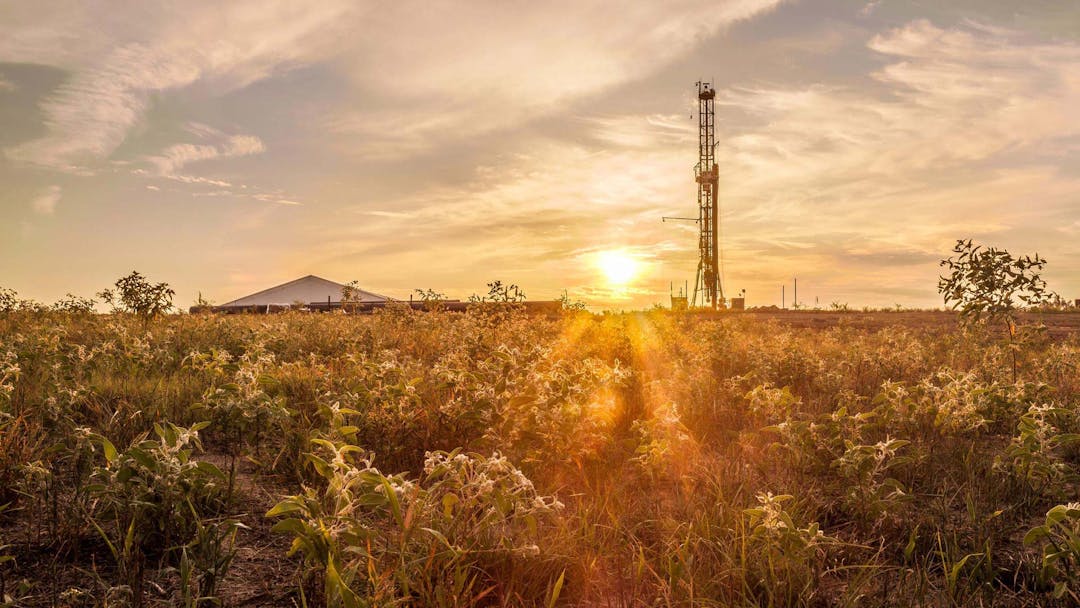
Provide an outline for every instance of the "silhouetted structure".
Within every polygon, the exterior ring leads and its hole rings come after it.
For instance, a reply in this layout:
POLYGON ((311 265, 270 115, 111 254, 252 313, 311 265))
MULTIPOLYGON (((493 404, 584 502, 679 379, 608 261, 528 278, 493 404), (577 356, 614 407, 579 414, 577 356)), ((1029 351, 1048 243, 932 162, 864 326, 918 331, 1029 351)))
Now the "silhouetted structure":
POLYGON ((673 289, 673 285, 669 288, 671 301, 671 310, 676 311, 687 311, 689 308, 689 304, 685 288, 680 288, 679 295, 675 296, 673 289))
MULTIPOLYGON (((191 313, 213 312, 231 314, 263 314, 299 310, 326 312, 344 309, 351 313, 369 313, 391 306, 410 307, 417 310, 465 311, 471 306, 494 307, 506 304, 491 302, 464 302, 460 300, 442 300, 435 302, 396 300, 392 298, 311 275, 304 277, 242 297, 219 306, 194 306, 189 309, 191 313), (343 297, 348 292, 349 298, 343 297)), ((513 304, 532 314, 558 314, 562 309, 562 301, 525 301, 513 304)))
POLYGON ((717 197, 718 185, 718 165, 715 161, 715 122, 714 105, 715 91, 708 82, 698 82, 699 118, 699 160, 695 168, 695 178, 698 185, 699 227, 699 261, 693 301, 697 306, 700 293, 702 307, 710 307, 715 310, 724 306, 724 296, 720 278, 719 259, 719 210, 717 197))
POLYGON ((699 226, 699 259, 692 302, 692 307, 710 308, 714 310, 725 307, 720 265, 718 183, 719 176, 718 165, 715 160, 715 120, 714 105, 715 91, 708 82, 698 81, 697 85, 699 108, 699 162, 694 166, 695 180, 698 185, 698 218, 663 216, 662 221, 673 220, 695 221, 699 226))
MULTIPOLYGON (((272 312, 297 308, 320 309, 328 310, 342 307, 346 285, 311 275, 307 276, 251 294, 212 308, 216 312, 272 312)), ((385 296, 354 288, 348 304, 349 308, 363 304, 384 303, 390 299, 385 296)))

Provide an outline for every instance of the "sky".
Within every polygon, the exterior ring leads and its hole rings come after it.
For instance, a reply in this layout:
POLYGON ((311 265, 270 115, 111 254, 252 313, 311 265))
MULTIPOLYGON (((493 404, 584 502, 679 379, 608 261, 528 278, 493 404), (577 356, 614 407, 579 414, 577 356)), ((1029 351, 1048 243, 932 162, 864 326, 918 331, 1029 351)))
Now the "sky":
POLYGON ((729 296, 745 291, 748 306, 779 304, 784 284, 790 305, 796 276, 803 305, 939 307, 938 264, 959 238, 1046 257, 1049 288, 1080 299, 1080 3, 1069 0, 876 0, 473 1, 293 1, 0 0, 0 286, 46 303, 71 293, 88 297, 133 270, 173 286, 184 308, 201 295, 219 303, 311 273, 400 299, 421 288, 464 299, 494 280, 518 284, 531 300, 566 296, 598 308, 633 309, 668 303, 670 285, 694 284, 698 228, 691 222, 661 222, 661 216, 696 216, 696 80, 709 80, 716 90, 723 286, 729 296))

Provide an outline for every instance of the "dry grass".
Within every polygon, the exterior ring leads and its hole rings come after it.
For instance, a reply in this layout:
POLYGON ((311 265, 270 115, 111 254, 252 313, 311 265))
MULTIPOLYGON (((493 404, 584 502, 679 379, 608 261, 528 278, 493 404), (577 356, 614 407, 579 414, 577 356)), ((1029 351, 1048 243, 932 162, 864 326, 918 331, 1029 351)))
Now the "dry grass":
POLYGON ((0 517, 3 586, 12 606, 178 605, 203 574, 181 575, 183 554, 197 551, 189 538, 159 546, 161 522, 137 520, 133 528, 146 545, 120 560, 103 539, 124 537, 111 513, 130 496, 195 520, 165 524, 198 526, 231 519, 246 526, 212 554, 233 557, 213 594, 229 606, 346 605, 581 605, 585 606, 1068 605, 1074 582, 1069 567, 1043 568, 1040 542, 1022 543, 1051 507, 1076 498, 1080 314, 1027 316, 1049 327, 1021 346, 1018 382, 1011 379, 1011 354, 992 332, 959 330, 952 314, 925 312, 750 312, 740 315, 584 314, 538 319, 506 306, 460 314, 390 310, 375 315, 169 316, 147 325, 127 317, 18 312, 0 317, 0 483, 8 508, 0 517), (175 481, 166 452, 153 456, 154 482, 132 482, 119 463, 164 420, 184 427, 209 420, 189 458, 214 465, 221 475, 194 471, 190 496, 160 493, 175 481), (266 512, 289 495, 315 501, 290 517, 317 528, 329 554, 303 548, 286 557, 299 527, 273 533, 266 512), (462 453, 453 472, 425 470, 426 453, 462 453), (360 446, 327 470, 329 447, 360 446), (144 589, 137 599, 121 587, 134 582, 144 589), (100 437, 121 455, 112 461, 100 437))

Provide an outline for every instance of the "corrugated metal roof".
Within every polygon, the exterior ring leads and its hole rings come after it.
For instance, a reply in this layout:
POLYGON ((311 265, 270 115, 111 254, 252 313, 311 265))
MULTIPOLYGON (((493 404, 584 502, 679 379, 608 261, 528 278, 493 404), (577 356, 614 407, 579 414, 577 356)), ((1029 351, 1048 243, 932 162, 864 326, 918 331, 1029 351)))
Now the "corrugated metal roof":
MULTIPOLYGON (((342 299, 342 290, 345 285, 312 275, 303 277, 226 303, 221 306, 252 306, 289 305, 299 302, 306 304, 319 303, 325 304, 328 300, 333 303, 340 303, 342 299)), ((356 297, 358 302, 381 302, 388 301, 387 297, 363 290, 359 290, 356 297)))

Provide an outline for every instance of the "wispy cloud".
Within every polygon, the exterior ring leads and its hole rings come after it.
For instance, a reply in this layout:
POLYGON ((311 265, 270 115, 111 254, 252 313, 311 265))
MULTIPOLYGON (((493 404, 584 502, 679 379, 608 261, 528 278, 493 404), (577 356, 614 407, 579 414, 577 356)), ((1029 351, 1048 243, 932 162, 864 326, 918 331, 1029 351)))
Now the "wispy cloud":
POLYGON ((874 13, 876 9, 880 6, 882 0, 873 0, 868 2, 860 9, 859 14, 864 17, 868 17, 874 13))
MULTIPOLYGON (((341 272, 362 262, 371 281, 393 286, 403 281, 419 284, 441 282, 448 290, 476 288, 478 272, 486 280, 507 277, 528 289, 547 284, 547 291, 532 290, 531 297, 554 297, 563 288, 576 297, 584 297, 584 290, 605 280, 592 261, 598 251, 619 250, 643 261, 642 278, 662 278, 662 267, 651 260, 669 258, 671 251, 679 249, 683 234, 660 223, 660 215, 693 199, 684 155, 639 148, 640 139, 625 148, 596 148, 549 139, 529 140, 530 153, 507 159, 498 169, 481 167, 466 184, 423 189, 415 194, 383 202, 376 211, 360 205, 355 211, 364 221, 340 220, 331 224, 304 227, 322 243, 332 243, 332 256, 320 260, 318 266, 341 272), (413 268, 406 277, 394 268, 413 268)), ((590 297, 605 293, 603 301, 627 304, 634 298, 651 303, 656 299, 645 282, 615 291, 605 289, 589 291, 590 297)), ((657 136, 665 139, 667 129, 660 128, 657 136)), ((608 128, 598 124, 598 132, 608 128)))
POLYGON ((194 144, 186 143, 169 146, 158 155, 146 157, 145 160, 155 166, 159 174, 163 176, 174 176, 188 164, 208 160, 233 158, 263 153, 265 149, 263 142, 257 137, 250 135, 235 135, 226 137, 220 144, 194 144))
MULTIPOLYGON (((148 221, 185 213, 184 201, 212 220, 187 237, 192 248, 229 256, 229 268, 271 267, 349 276, 403 292, 422 285, 463 296, 494 277, 518 282, 535 298, 560 293, 633 307, 666 298, 668 282, 694 277, 697 225, 659 222, 661 215, 696 216, 693 168, 697 133, 689 84, 702 72, 720 74, 717 100, 724 264, 730 287, 764 295, 797 274, 826 297, 861 303, 934 303, 935 259, 959 236, 983 237, 1020 252, 1037 243, 1054 264, 1077 254, 1080 51, 1074 37, 1053 37, 1044 30, 1019 31, 1025 20, 1000 18, 1011 27, 947 19, 960 12, 1001 17, 1007 10, 936 10, 936 22, 909 17, 930 10, 925 3, 834 1, 828 20, 806 19, 818 9, 777 0, 679 0, 662 4, 566 0, 539 3, 333 0, 312 5, 283 0, 146 2, 136 11, 104 10, 99 2, 13 3, 0 20, 0 62, 21 64, 4 73, 20 84, 19 99, 40 91, 36 105, 10 104, 0 113, 21 127, 4 133, 4 152, 22 192, 37 193, 54 170, 97 176, 64 184, 64 204, 115 204, 148 221), (590 256, 613 248, 648 261, 642 279, 619 292, 603 287, 590 256), (161 205, 136 205, 122 197, 134 188, 161 205), (227 255, 205 245, 229 241, 227 255)), ((106 220, 79 218, 93 231, 106 220)), ((27 194, 13 207, 27 212, 27 194)))
MULTIPOLYGON (((798 274, 824 296, 879 304, 932 302, 937 261, 954 238, 979 235, 1008 242, 1040 222, 1073 222, 1080 181, 1054 168, 1055 156, 1080 138, 1080 126, 1068 117, 1080 103, 1080 48, 1034 41, 1020 33, 970 24, 945 29, 918 20, 871 38, 867 50, 885 59, 883 67, 868 69, 860 86, 821 83, 797 88, 738 86, 719 90, 721 179, 725 266, 730 286, 761 294, 798 274), (1037 191, 1041 218, 1033 218, 1029 204, 1037 191)), ((364 224, 323 230, 340 254, 332 264, 415 255, 431 260, 431 250, 453 251, 444 264, 424 262, 427 271, 448 276, 462 275, 461 260, 469 260, 469 271, 512 272, 526 282, 552 271, 566 288, 611 302, 627 297, 640 306, 666 295, 667 280, 693 274, 697 226, 659 223, 660 215, 696 215, 690 169, 697 124, 679 115, 610 114, 577 119, 587 142, 531 137, 520 144, 531 152, 505 158, 496 169, 480 168, 466 184, 428 189, 383 205, 364 224), (644 289, 602 296, 597 275, 583 259, 607 247, 648 253, 655 262, 645 276, 664 291, 644 289), (389 246, 379 234, 400 234, 402 247, 389 246)))
POLYGON ((54 215, 62 193, 61 187, 57 185, 51 185, 44 192, 31 201, 31 206, 34 212, 40 215, 49 216, 54 215))
POLYGON ((326 56, 336 35, 337 20, 352 9, 346 2, 323 2, 313 6, 281 1, 242 2, 231 3, 193 2, 178 6, 162 6, 128 15, 131 21, 104 14, 104 22, 88 26, 102 11, 93 4, 43 8, 33 17, 19 10, 7 27, 0 26, 0 34, 11 34, 0 46, 0 61, 48 62, 71 71, 70 78, 41 103, 48 131, 46 136, 6 149, 9 159, 67 171, 90 172, 95 162, 108 157, 144 117, 155 94, 179 90, 199 82, 213 81, 218 93, 244 86, 300 61, 326 56), (90 40, 65 47, 65 42, 85 34, 90 40))
POLYGON ((218 198, 222 197, 233 198, 238 198, 283 205, 296 206, 304 204, 288 198, 284 195, 280 193, 268 193, 246 192, 235 189, 224 189, 220 190, 216 190, 196 192, 191 195, 195 197, 218 198))
POLYGON ((565 103, 648 74, 695 47, 701 39, 726 26, 775 7, 781 0, 681 0, 672 4, 630 6, 611 0, 569 1, 523 4, 438 2, 358 3, 336 0, 312 6, 281 0, 247 0, 225 4, 207 1, 158 6, 121 17, 86 4, 44 8, 40 11, 17 10, 0 30, 0 61, 35 61, 70 70, 69 80, 42 102, 48 134, 5 151, 14 160, 70 171, 90 171, 95 161, 109 156, 146 114, 155 96, 211 82, 217 94, 244 86, 279 71, 321 60, 338 60, 359 90, 378 90, 357 112, 338 107, 322 126, 361 137, 361 153, 378 156, 401 155, 425 149, 436 140, 499 129, 527 117, 545 114, 565 103), (438 100, 439 112, 431 112, 432 100, 438 100))
MULTIPOLYGON (((858 87, 817 85, 800 88, 730 88, 719 92, 718 101, 728 124, 744 125, 722 136, 719 150, 730 259, 741 281, 755 275, 778 282, 800 268, 834 290, 857 279, 864 282, 861 295, 901 285, 917 292, 920 285, 932 300, 933 257, 940 255, 955 237, 978 236, 1022 244, 1042 226, 1076 216, 1079 180, 1057 167, 1080 138, 1080 124, 1070 118, 1080 104, 1080 45, 1035 41, 1018 32, 971 23, 944 29, 922 19, 871 38, 869 48, 887 61, 884 66, 869 73, 869 83, 858 87), (813 249, 797 254, 768 246, 760 237, 766 232, 776 238, 813 245, 813 249), (888 279, 879 270, 889 265, 888 279)), ((1042 237, 1043 250, 1064 251, 1065 241, 1042 237)))
POLYGON ((602 142, 620 147, 653 148, 684 144, 696 135, 697 123, 685 114, 654 114, 650 115, 615 115, 582 117, 580 121, 585 132, 602 142))
MULTIPOLYGON (((191 174, 189 170, 182 172, 188 165, 204 163, 210 161, 231 159, 260 154, 267 150, 261 139, 252 135, 230 135, 202 123, 189 123, 184 130, 205 143, 179 143, 167 147, 157 154, 142 157, 139 162, 154 169, 137 168, 130 170, 134 174, 146 177, 155 177, 193 186, 215 188, 211 190, 197 190, 191 193, 194 197, 222 197, 239 198, 285 205, 302 205, 279 192, 269 192, 259 187, 245 184, 235 184, 231 181, 191 174)), ((159 190, 157 186, 148 186, 159 190)))
POLYGON ((365 91, 373 90, 379 93, 358 108, 334 108, 325 121, 327 129, 354 136, 344 153, 367 158, 398 158, 424 152, 446 143, 511 127, 527 120, 557 112, 576 101, 651 74, 695 48, 704 39, 723 28, 775 8, 780 0, 682 0, 660 4, 562 0, 528 4, 428 2, 421 11, 414 2, 398 2, 366 15, 367 33, 357 41, 359 55, 368 58, 353 67, 354 80, 365 91))
MULTIPOLYGON (((1015 163, 1027 154, 1030 162, 1040 162, 1038 155, 1052 155, 1080 137, 1080 124, 1069 118, 1080 104, 1080 45, 1030 43, 1017 33, 976 27, 942 29, 922 20, 874 37, 868 46, 892 61, 869 76, 881 86, 863 88, 816 86, 799 89, 737 88, 721 91, 717 101, 731 113, 743 113, 750 125, 722 137, 723 167, 733 188, 764 193, 771 190, 789 193, 787 199, 814 206, 816 200, 837 201, 847 192, 877 214, 881 211, 868 198, 916 196, 919 190, 992 172, 992 168, 978 169, 997 155, 1009 154, 1015 163)), ((768 207, 755 206, 758 216, 771 217, 768 207)), ((783 198, 771 197, 770 204, 783 205, 783 198)))

